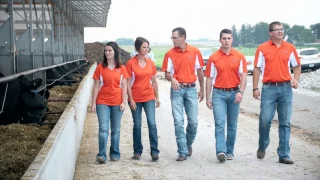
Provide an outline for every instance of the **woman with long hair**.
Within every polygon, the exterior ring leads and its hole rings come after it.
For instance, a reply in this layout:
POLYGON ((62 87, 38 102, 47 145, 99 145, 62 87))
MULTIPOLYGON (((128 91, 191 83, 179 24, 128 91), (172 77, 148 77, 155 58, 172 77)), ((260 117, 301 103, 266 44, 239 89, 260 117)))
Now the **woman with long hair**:
POLYGON ((151 156, 153 161, 159 160, 158 140, 156 123, 155 118, 155 108, 160 106, 158 87, 157 81, 155 76, 157 72, 154 62, 150 59, 145 56, 148 54, 149 42, 146 38, 138 37, 135 41, 135 48, 138 54, 136 55, 127 62, 126 67, 127 68, 129 77, 128 80, 131 86, 128 89, 128 98, 132 114, 134 124, 133 131, 133 142, 134 154, 133 159, 138 160, 140 159, 143 149, 141 138, 141 125, 142 107, 146 114, 149 131, 149 137, 151 152, 151 156))
POLYGON ((107 162, 106 153, 106 148, 109 132, 109 124, 111 127, 111 143, 110 150, 109 154, 111 161, 118 161, 120 158, 119 142, 120 140, 120 124, 123 112, 126 104, 127 92, 127 82, 128 74, 126 70, 125 66, 122 65, 120 57, 119 48, 116 42, 108 42, 104 48, 104 57, 102 63, 99 64, 96 69, 93 76, 94 82, 91 110, 97 113, 99 124, 99 133, 98 137, 99 141, 99 151, 97 155, 97 161, 101 164, 107 162))

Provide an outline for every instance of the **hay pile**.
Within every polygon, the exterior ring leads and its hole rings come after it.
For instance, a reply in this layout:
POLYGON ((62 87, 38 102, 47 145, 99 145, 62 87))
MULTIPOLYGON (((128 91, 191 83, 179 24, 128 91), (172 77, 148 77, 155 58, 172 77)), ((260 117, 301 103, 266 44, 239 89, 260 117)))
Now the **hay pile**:
MULTIPOLYGON (((94 42, 96 43, 85 43, 85 56, 87 60, 91 63, 97 62, 101 62, 103 60, 104 50, 104 44, 99 42, 94 42)), ((126 51, 121 48, 120 49, 120 53, 121 59, 123 63, 123 64, 127 64, 126 63, 131 57, 130 58, 130 53, 126 51)))
POLYGON ((49 99, 71 99, 73 96, 78 87, 78 85, 74 85, 70 86, 55 86, 48 91, 50 91, 50 95, 49 99))
POLYGON ((18 179, 22 176, 36 156, 49 134, 50 134, 51 130, 48 126, 36 126, 16 124, 10 124, 12 125, 0 126, 0 179, 4 179, 8 180, 13 179, 18 179))
MULTIPOLYGON (((76 85, 74 84, 71 86, 56 86, 50 89, 50 95, 49 100, 52 99, 71 99, 73 96, 78 87, 78 82, 76 85)), ((65 101, 60 101, 56 102, 54 101, 52 101, 48 103, 49 112, 63 112, 69 102, 65 101)), ((57 122, 59 119, 61 115, 62 114, 48 114, 46 120, 46 121, 51 122, 57 122)))

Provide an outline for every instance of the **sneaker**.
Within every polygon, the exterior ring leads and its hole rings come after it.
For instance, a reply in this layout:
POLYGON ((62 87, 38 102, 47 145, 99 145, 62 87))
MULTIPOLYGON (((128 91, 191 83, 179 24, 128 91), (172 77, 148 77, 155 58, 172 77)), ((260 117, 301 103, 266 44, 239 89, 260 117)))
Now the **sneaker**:
POLYGON ((133 154, 135 155, 131 158, 135 160, 140 160, 141 155, 139 154, 133 154))
POLYGON ((233 160, 234 158, 235 157, 231 154, 227 154, 227 156, 226 154, 227 160, 233 160))
POLYGON ((96 159, 99 163, 100 164, 105 164, 106 162, 106 160, 102 157, 104 156, 97 156, 97 159, 96 159))
POLYGON ((152 157, 152 161, 157 161, 159 159, 159 155, 157 154, 152 154, 151 157, 152 157))
POLYGON ((224 152, 220 152, 219 154, 218 152, 217 158, 221 163, 225 161, 227 157, 226 156, 224 152))
POLYGON ((259 148, 257 151, 257 158, 259 159, 263 159, 265 156, 265 151, 261 151, 259 148))

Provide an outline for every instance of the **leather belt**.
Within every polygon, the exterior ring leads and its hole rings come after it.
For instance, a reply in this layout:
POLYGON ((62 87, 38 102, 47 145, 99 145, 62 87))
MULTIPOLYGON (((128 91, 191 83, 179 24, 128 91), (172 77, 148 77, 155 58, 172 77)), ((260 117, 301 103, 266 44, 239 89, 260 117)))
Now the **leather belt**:
POLYGON ((213 88, 217 89, 230 92, 231 91, 235 91, 239 90, 239 87, 227 88, 221 88, 215 87, 213 88))
POLYGON ((286 81, 282 82, 263 82, 263 85, 277 86, 282 86, 286 84, 290 84, 290 81, 286 81))
POLYGON ((181 85, 181 87, 185 88, 189 88, 194 87, 197 85, 194 83, 180 83, 181 85))

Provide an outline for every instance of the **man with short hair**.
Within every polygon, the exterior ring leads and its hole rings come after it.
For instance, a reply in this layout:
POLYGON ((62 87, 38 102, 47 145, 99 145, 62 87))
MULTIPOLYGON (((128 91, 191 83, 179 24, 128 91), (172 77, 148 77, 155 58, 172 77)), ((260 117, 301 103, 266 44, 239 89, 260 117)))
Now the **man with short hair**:
POLYGON ((178 27, 172 30, 172 37, 171 37, 174 47, 168 51, 165 55, 162 67, 162 71, 164 71, 166 79, 171 82, 171 91, 170 93, 172 109, 172 113, 174 120, 176 140, 179 154, 177 161, 184 161, 187 157, 192 155, 192 144, 197 133, 198 119, 197 120, 198 112, 198 98, 200 103, 204 97, 204 80, 202 68, 204 65, 204 61, 198 48, 192 46, 186 43, 186 32, 184 28, 178 27), (185 134, 184 128, 184 109, 186 113, 188 123, 185 134), (200 90, 197 95, 196 82, 197 76, 200 84, 200 90))
POLYGON ((257 158, 262 159, 265 157, 265 152, 269 144, 270 140, 269 134, 272 120, 275 114, 276 108, 278 113, 279 127, 279 146, 277 150, 280 163, 289 164, 295 163, 290 158, 290 146, 289 142, 290 136, 290 121, 292 113, 292 88, 296 89, 298 86, 298 82, 301 72, 300 60, 298 57, 296 49, 293 45, 283 40, 284 30, 282 23, 276 21, 269 24, 269 30, 270 40, 258 46, 256 53, 254 62, 253 81, 253 97, 256 99, 260 99, 260 92, 258 85, 260 74, 262 71, 262 81, 263 83, 261 95, 261 102, 259 120, 259 147, 257 151, 257 158), (294 75, 293 80, 290 73, 291 69, 290 64, 293 68, 294 75))
POLYGON ((205 73, 206 79, 206 103, 208 108, 213 110, 215 125, 216 153, 217 158, 220 162, 224 162, 226 160, 233 160, 234 156, 234 146, 236 138, 237 125, 240 106, 240 102, 242 101, 244 91, 246 87, 247 77, 247 67, 246 60, 243 54, 232 47, 232 40, 233 42, 232 31, 229 29, 223 29, 220 33, 220 38, 221 48, 210 56, 207 64, 205 73), (227 121, 227 140, 225 140, 225 125, 227 121))

